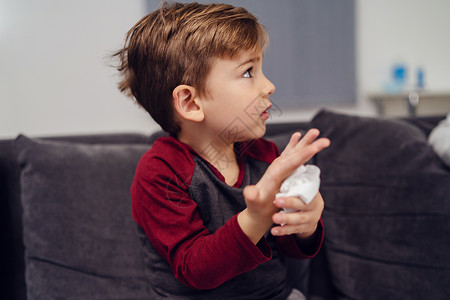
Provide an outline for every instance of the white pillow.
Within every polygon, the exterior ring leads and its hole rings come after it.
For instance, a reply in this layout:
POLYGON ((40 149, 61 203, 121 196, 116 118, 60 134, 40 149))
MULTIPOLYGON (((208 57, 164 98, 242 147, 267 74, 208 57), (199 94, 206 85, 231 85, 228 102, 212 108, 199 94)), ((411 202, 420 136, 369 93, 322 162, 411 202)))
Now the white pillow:
POLYGON ((442 121, 433 129, 428 138, 428 142, 434 150, 439 156, 447 166, 450 166, 450 112, 446 119, 442 121))

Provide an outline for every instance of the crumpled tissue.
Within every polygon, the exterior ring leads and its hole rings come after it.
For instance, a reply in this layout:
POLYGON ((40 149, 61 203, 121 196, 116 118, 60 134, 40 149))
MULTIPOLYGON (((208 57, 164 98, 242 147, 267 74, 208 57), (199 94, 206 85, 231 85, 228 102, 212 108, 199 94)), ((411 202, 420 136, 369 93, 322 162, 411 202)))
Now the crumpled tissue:
MULTIPOLYGON (((319 190, 320 184, 320 170, 318 166, 312 165, 302 165, 291 175, 283 182, 281 186, 280 191, 276 196, 276 198, 281 197, 299 197, 304 203, 309 204, 314 198, 317 194, 319 190)), ((280 212, 291 212, 296 211, 293 209, 284 209, 280 212)))

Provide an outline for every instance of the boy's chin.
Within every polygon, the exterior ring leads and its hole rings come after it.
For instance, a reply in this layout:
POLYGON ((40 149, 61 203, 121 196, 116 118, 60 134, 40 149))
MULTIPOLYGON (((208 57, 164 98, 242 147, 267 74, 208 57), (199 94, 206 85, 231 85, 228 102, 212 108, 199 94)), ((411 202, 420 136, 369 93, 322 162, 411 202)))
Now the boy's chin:
POLYGON ((256 138, 260 138, 264 136, 266 132, 266 122, 264 122, 258 126, 257 125, 257 129, 255 129, 255 132, 256 138))
MULTIPOLYGON (((241 141, 240 139, 239 142, 243 142, 245 141, 257 139, 262 138, 265 134, 266 130, 266 126, 264 123, 263 125, 259 125, 258 127, 251 130, 251 132, 244 137, 243 136, 241 141)), ((247 130, 250 131, 250 129, 247 130)))

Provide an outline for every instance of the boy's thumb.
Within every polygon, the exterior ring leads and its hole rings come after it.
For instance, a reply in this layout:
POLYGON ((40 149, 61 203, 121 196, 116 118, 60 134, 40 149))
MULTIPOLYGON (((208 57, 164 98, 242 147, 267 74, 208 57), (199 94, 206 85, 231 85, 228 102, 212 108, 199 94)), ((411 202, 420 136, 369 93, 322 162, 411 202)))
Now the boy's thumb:
POLYGON ((246 201, 250 201, 253 202, 257 200, 259 195, 259 189, 254 185, 248 185, 250 186, 246 186, 243 191, 244 197, 246 201))

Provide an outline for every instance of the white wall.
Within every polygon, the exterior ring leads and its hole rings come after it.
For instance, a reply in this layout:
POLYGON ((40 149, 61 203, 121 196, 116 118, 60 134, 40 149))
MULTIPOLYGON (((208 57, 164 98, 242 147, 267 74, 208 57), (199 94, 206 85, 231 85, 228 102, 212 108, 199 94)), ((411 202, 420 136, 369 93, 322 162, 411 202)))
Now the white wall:
MULTIPOLYGON (((362 115, 376 115, 375 105, 367 99, 369 94, 382 91, 383 87, 390 79, 390 70, 393 63, 400 62, 406 64, 410 70, 409 79, 409 86, 414 84, 416 67, 421 66, 425 71, 426 90, 450 93, 450 40, 449 36, 450 28, 450 0, 355 0, 356 53, 357 103, 355 107, 330 107, 336 110, 344 112, 362 115)), ((297 112, 286 112, 277 120, 295 120, 299 118, 310 119, 319 109, 310 109, 297 112)), ((406 110, 403 106, 399 111, 406 110)))
MULTIPOLYGON (((137 131, 147 133, 159 128, 145 113, 117 90, 116 85, 118 79, 115 70, 107 65, 106 56, 121 46, 125 33, 145 12, 145 0, 94 0, 63 1, 51 0, 0 0, 0 138, 13 137, 20 133, 36 136, 63 134, 98 133, 137 131)), ((360 114, 374 114, 374 109, 367 99, 367 93, 379 90, 388 77, 390 65, 396 61, 403 61, 413 68, 420 65, 424 67, 428 88, 438 90, 450 90, 450 40, 447 35, 450 30, 450 0, 356 0, 356 20, 358 104, 354 107, 342 107, 337 109, 360 114)), ((297 112, 284 112, 273 121, 309 119, 318 109, 297 112)))
POLYGON ((409 85, 415 84, 415 71, 420 65, 424 68, 427 87, 431 90, 450 91, 450 1, 446 0, 376 0, 356 0, 357 6, 357 43, 359 83, 360 92, 364 93, 379 90, 382 83, 388 81, 389 69, 394 62, 403 62, 410 68, 409 85))
POLYGON ((20 133, 36 136, 62 134, 68 134, 139 131, 150 132, 154 130, 156 125, 147 116, 146 112, 138 108, 131 100, 120 93, 116 87, 118 79, 116 70, 108 65, 107 56, 121 47, 126 33, 145 13, 145 0, 106 0, 100 1, 80 0, 74 1, 42 0, 0 0, 0 137, 13 137, 20 133))

